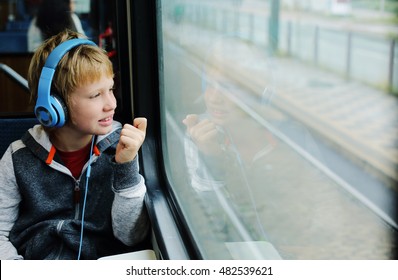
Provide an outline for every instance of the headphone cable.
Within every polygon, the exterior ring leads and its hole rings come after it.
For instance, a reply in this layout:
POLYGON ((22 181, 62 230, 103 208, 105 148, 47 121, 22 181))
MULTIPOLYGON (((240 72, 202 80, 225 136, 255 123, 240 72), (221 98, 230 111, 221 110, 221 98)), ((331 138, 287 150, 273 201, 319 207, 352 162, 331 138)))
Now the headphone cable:
POLYGON ((92 139, 90 151, 90 156, 86 174, 85 191, 83 205, 82 211, 81 226, 80 238, 79 247, 78 257, 77 260, 80 260, 82 248, 83 241, 84 221, 85 212, 86 204, 88 190, 89 176, 90 178, 91 169, 92 157, 94 144, 95 140, 95 136, 93 136, 92 139))

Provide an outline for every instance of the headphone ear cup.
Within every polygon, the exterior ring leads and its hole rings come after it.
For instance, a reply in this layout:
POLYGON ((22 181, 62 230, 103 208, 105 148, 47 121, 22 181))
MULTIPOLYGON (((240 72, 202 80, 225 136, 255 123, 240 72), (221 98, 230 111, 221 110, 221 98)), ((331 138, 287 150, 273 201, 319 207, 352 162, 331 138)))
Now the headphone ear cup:
POLYGON ((62 127, 66 123, 68 116, 68 110, 66 105, 63 99, 59 95, 55 94, 51 94, 50 99, 51 104, 57 116, 57 120, 54 126, 58 127, 62 127))
POLYGON ((51 92, 52 80, 58 64, 64 55, 73 48, 82 44, 96 46, 96 44, 89 40, 76 38, 65 41, 53 49, 51 53, 48 56, 41 72, 38 84, 38 94, 34 112, 37 118, 42 125, 46 127, 62 127, 66 122, 68 118, 68 112, 66 104, 60 96, 51 92))

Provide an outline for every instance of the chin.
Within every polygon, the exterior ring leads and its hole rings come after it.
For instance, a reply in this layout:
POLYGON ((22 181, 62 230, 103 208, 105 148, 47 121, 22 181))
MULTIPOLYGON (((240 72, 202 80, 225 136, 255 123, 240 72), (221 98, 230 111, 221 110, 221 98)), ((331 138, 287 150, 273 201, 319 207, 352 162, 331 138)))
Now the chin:
POLYGON ((93 134, 98 135, 104 135, 110 133, 112 130, 112 126, 108 126, 110 127, 101 127, 95 130, 93 134))
POLYGON ((213 118, 212 121, 217 125, 218 125, 222 126, 226 124, 228 122, 224 119, 220 118, 213 118))

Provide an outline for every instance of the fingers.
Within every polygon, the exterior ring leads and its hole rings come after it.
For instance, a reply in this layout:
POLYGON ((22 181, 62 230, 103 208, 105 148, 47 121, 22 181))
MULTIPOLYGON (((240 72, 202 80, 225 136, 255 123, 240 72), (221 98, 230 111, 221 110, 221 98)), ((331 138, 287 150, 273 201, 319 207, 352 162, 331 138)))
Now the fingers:
POLYGON ((145 138, 146 132, 147 122, 146 118, 137 118, 133 120, 133 125, 129 124, 125 124, 122 129, 121 132, 120 141, 124 144, 126 145, 130 143, 131 144, 138 143, 134 146, 139 146, 138 148, 140 147, 143 142, 145 138))
POLYGON ((219 142, 219 132, 215 123, 208 119, 199 120, 199 116, 194 114, 190 114, 192 115, 187 115, 183 122, 186 125, 188 134, 192 140, 197 146, 201 152, 207 155, 211 155, 216 156, 220 154, 222 150, 219 142))
POLYGON ((122 129, 120 135, 119 143, 118 143, 115 156, 115 160, 120 163, 127 162, 133 160, 137 154, 145 139, 146 133, 147 122, 146 118, 137 118, 133 120, 133 125, 129 124, 125 124, 122 129))
POLYGON ((191 115, 187 115, 185 119, 184 118, 183 122, 186 126, 188 130, 189 129, 198 123, 199 118, 198 117, 196 114, 189 114, 191 115))
POLYGON ((216 129, 215 124, 208 120, 209 119, 200 120, 199 122, 199 118, 198 115, 194 114, 189 114, 191 115, 187 115, 185 119, 183 120, 183 124, 185 124, 187 128, 187 131, 190 136, 195 139, 200 137, 208 132, 213 130, 216 129))
POLYGON ((197 124, 189 128, 188 129, 188 133, 190 134, 191 138, 197 141, 209 139, 209 136, 217 134, 217 130, 216 125, 212 122, 206 119, 201 121, 197 124))
POLYGON ((125 124, 123 127, 123 128, 120 135, 120 142, 122 142, 122 144, 126 145, 130 143, 136 143, 140 145, 141 145, 145 138, 145 132, 129 124, 125 124))
POLYGON ((140 117, 142 118, 135 118, 133 121, 133 123, 134 127, 135 127, 144 132, 146 132, 147 124, 147 120, 148 119, 140 117))

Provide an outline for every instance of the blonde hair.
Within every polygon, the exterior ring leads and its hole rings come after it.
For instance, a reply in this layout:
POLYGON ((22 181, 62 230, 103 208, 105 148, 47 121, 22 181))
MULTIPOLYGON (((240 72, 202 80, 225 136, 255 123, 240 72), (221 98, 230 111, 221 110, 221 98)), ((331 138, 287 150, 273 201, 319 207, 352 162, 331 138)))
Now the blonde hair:
MULTIPOLYGON (((112 63, 107 56, 106 51, 96 46, 90 45, 80 45, 67 52, 59 62, 56 69, 52 82, 52 90, 62 97, 68 107, 70 100, 70 93, 80 86, 97 81, 103 76, 110 77, 114 76, 112 63)), ((38 95, 38 85, 42 69, 48 56, 55 47, 65 41, 76 38, 86 38, 83 35, 73 31, 65 30, 47 40, 37 49, 32 58, 28 72, 28 83, 30 90, 32 100, 36 100, 38 95)))

